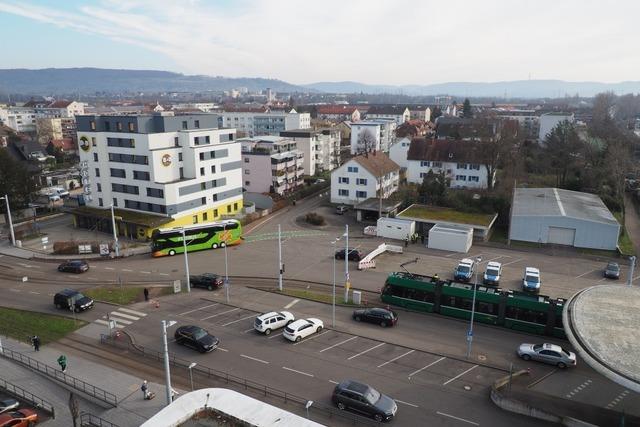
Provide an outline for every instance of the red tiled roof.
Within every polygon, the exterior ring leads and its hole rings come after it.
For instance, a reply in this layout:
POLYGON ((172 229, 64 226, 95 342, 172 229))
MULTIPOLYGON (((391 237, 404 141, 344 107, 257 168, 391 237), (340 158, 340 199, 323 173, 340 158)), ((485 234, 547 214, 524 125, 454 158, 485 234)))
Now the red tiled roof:
POLYGON ((358 107, 351 105, 318 105, 317 110, 318 114, 352 114, 358 107))
POLYGON ((56 101, 48 105, 47 108, 66 108, 74 101, 60 100, 58 101, 56 101))
POLYGON ((381 177, 391 172, 400 170, 400 166, 392 160, 382 151, 378 151, 353 157, 351 160, 355 161, 366 169, 376 177, 381 177))
POLYGON ((72 138, 65 138, 61 139, 54 139, 50 141, 50 144, 54 146, 55 148, 59 148, 64 151, 72 151, 77 149, 76 145, 72 138))
POLYGON ((477 142, 456 140, 440 139, 413 138, 407 154, 407 160, 428 161, 471 163, 482 163, 481 151, 481 144, 477 142))

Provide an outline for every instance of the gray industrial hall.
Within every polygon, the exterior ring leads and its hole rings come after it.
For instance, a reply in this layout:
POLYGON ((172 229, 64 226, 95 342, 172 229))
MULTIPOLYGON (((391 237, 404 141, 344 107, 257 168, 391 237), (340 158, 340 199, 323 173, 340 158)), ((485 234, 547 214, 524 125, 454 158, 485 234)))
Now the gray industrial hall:
POLYGON ((553 188, 516 188, 514 192, 509 233, 509 240, 533 242, 544 244, 553 244, 595 249, 616 250, 620 229, 620 225, 613 215, 598 196, 592 194, 553 188))

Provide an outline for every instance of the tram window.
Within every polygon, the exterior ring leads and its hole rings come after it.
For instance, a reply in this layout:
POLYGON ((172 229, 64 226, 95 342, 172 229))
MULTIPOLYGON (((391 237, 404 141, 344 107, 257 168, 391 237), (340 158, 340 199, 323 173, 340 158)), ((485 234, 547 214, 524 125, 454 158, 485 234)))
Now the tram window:
POLYGON ((477 304, 476 311, 492 315, 495 314, 495 304, 488 303, 482 302, 477 302, 477 304))
POLYGON ((560 314, 556 314, 555 319, 555 327, 558 328, 563 328, 562 315, 560 314))
POLYGON ((547 313, 526 309, 515 307, 507 307, 505 315, 508 318, 530 322, 545 325, 547 324, 547 313))
POLYGON ((435 301, 435 297, 434 293, 430 292, 424 292, 424 296, 423 301, 431 303, 434 303, 435 301))
POLYGON ((453 307, 466 310, 471 310, 472 305, 472 301, 471 299, 452 296, 443 296, 441 302, 442 305, 453 307))

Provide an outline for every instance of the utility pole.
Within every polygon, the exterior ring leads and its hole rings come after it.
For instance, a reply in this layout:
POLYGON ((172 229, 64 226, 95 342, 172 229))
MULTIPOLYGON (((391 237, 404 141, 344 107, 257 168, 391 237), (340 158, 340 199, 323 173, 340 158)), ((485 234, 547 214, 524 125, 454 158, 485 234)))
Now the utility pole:
POLYGON ((344 303, 348 302, 350 282, 349 271, 348 267, 349 259, 349 236, 348 238, 349 227, 347 223, 345 226, 345 238, 346 236, 345 245, 345 278, 344 299, 344 303))
POLYGON ((0 199, 4 198, 5 202, 7 211, 7 217, 9 225, 10 230, 11 240, 12 246, 15 246, 15 236, 12 221, 9 202, 8 196, 6 193, 5 196, 1 198, 0 199))
POLYGON ((185 263, 185 271, 186 277, 187 291, 189 294, 191 290, 190 283, 190 276, 188 259, 187 250, 186 236, 184 227, 182 227, 181 232, 182 232, 183 246, 184 255, 185 263))
POLYGON ((281 293, 283 289, 283 268, 282 257, 281 236, 281 226, 282 225, 278 224, 278 245, 279 263, 278 268, 279 266, 279 271, 278 288, 281 293))
POLYGON ((111 210, 112 223, 113 233, 114 242, 115 256, 119 258, 119 244, 117 235, 116 222, 115 223, 114 206, 112 202, 110 206, 111 210))
POLYGON ((166 396, 167 406, 172 403, 172 392, 170 372, 169 359, 167 337, 167 328, 175 324, 175 321, 168 321, 162 320, 163 338, 164 362, 165 372, 166 392, 166 396))
POLYGON ((471 350, 473 338, 473 326, 475 310, 476 295, 477 291, 478 283, 478 273, 482 259, 481 257, 477 257, 476 262, 475 281, 472 302, 472 308, 469 329, 467 335, 467 350, 466 357, 469 358, 471 354, 471 350))
POLYGON ((632 286, 634 271, 636 260, 636 256, 632 256, 629 258, 630 262, 630 267, 629 272, 627 285, 630 286, 632 286))
MULTIPOLYGON (((229 286, 228 268, 227 247, 226 240, 224 243, 225 266, 225 284, 226 302, 228 305, 230 299, 229 294, 229 286)), ((226 232, 226 222, 223 226, 223 231, 226 232)))

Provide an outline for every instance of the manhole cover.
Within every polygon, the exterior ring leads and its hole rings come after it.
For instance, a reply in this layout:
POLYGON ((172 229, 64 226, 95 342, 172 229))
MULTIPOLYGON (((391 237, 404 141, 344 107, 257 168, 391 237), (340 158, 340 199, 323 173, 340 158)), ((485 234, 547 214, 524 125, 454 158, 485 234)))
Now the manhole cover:
POLYGON ((470 391, 471 390, 471 386, 467 385, 465 385, 464 388, 466 391, 470 391))
POLYGON ((486 356, 482 355, 478 355, 478 359, 482 361, 485 361, 486 360, 486 356))

